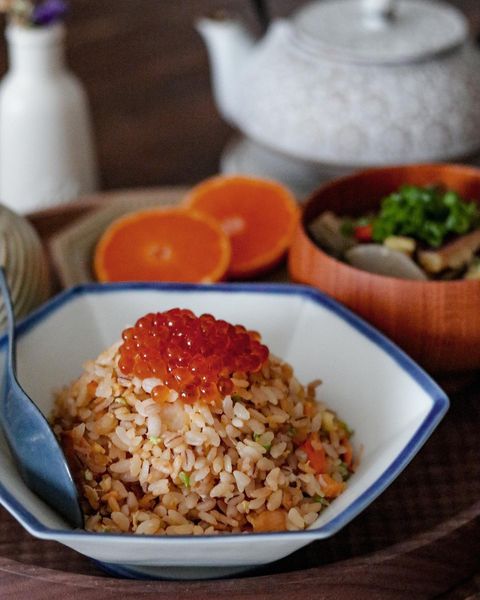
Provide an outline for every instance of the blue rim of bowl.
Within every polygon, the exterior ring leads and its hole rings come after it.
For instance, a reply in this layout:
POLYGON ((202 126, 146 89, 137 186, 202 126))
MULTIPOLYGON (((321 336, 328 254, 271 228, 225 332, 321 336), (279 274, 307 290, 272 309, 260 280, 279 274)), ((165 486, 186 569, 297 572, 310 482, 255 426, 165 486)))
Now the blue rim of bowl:
MULTIPOLYGON (((320 305, 341 319, 381 349, 395 361, 399 367, 417 383, 431 399, 432 406, 403 449, 377 479, 349 505, 335 517, 319 528, 289 532, 252 533, 247 536, 243 533, 223 533, 220 539, 225 540, 231 538, 248 540, 253 535, 257 540, 287 537, 309 541, 330 537, 351 521, 384 491, 412 460, 439 423, 449 408, 449 399, 444 392, 423 369, 412 360, 406 353, 379 331, 338 302, 318 290, 308 286, 293 284, 234 283, 216 284, 150 283, 136 282, 108 284, 89 283, 76 286, 60 293, 28 316, 17 325, 17 333, 19 338, 61 307, 79 296, 130 291, 194 292, 207 293, 250 293, 300 296, 320 305)), ((56 529, 45 526, 10 493, 0 481, 0 503, 33 535, 42 539, 54 539, 60 542, 88 537, 97 538, 99 534, 87 531, 56 529)), ((195 544, 195 539, 207 540, 219 540, 219 536, 202 536, 198 538, 187 535, 158 536, 145 534, 141 539, 143 543, 155 543, 160 540, 167 545, 184 538, 195 544)), ((125 540, 125 534, 101 533, 102 538, 125 540)), ((0 352, 7 343, 5 333, 0 339, 0 352)))

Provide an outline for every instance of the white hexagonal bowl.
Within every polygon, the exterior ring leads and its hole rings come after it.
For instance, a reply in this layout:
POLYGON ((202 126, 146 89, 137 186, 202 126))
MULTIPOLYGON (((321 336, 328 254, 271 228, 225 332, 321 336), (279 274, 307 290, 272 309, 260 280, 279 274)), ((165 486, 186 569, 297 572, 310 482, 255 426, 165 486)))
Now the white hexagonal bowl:
MULTIPOLYGON (((333 300, 308 287, 288 285, 231 284, 208 286, 173 284, 127 284, 97 285, 93 284, 76 287, 55 297, 19 325, 18 356, 19 380, 46 416, 52 408, 52 391, 68 383, 80 374, 82 364, 119 338, 122 330, 143 314, 178 306, 192 309, 195 313, 208 312, 216 316, 260 331, 271 351, 290 362, 302 383, 318 378, 323 380, 319 396, 355 430, 353 444, 357 451, 363 448, 360 466, 349 481, 346 491, 327 508, 310 528, 306 531, 253 534, 225 534, 214 536, 139 536, 127 534, 92 533, 72 529, 45 504, 25 487, 9 454, 4 439, 0 437, 0 502, 33 536, 59 542, 109 566, 116 574, 140 577, 202 577, 223 576, 280 559, 312 541, 332 536, 364 509, 397 477, 419 450, 446 412, 449 402, 443 391, 406 355, 380 333, 333 300)), ((0 339, 0 361, 4 361, 5 340, 0 339)))

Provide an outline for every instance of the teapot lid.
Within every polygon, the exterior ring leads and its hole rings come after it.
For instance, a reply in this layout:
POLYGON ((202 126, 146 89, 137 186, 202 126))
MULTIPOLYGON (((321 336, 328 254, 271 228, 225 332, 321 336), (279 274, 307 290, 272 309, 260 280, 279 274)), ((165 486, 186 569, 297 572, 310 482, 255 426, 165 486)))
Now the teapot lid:
POLYGON ((452 6, 440 1, 416 0, 322 0, 322 2, 313 2, 297 12, 293 19, 293 24, 296 40, 305 50, 326 56, 330 59, 363 63, 402 63, 421 60, 452 49, 464 43, 468 35, 468 26, 465 16, 452 6))

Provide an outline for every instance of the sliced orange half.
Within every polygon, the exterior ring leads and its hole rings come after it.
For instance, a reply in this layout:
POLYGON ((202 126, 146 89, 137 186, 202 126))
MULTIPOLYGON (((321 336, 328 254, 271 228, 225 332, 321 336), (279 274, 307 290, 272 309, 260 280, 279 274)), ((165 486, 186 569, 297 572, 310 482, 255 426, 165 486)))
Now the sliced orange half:
POLYGON ((294 197, 285 186, 273 181, 245 176, 216 176, 202 182, 190 190, 185 199, 185 206, 215 218, 229 237, 232 245, 232 256, 230 266, 227 273, 229 277, 242 279, 258 275, 267 271, 280 262, 290 245, 299 215, 299 207, 294 197))
POLYGON ((166 281, 211 283, 221 280, 225 275, 229 265, 231 254, 231 249, 228 237, 214 219, 194 211, 168 207, 170 208, 144 210, 129 214, 114 221, 106 230, 97 244, 94 254, 94 273, 100 282, 138 281, 166 281))

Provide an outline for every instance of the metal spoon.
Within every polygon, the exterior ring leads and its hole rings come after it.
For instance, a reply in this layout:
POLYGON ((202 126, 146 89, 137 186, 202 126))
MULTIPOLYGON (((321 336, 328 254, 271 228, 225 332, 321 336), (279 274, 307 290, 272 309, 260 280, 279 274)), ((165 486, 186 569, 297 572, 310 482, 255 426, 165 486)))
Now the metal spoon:
POLYGON ((16 375, 16 353, 15 320, 11 298, 4 268, 0 266, 0 289, 3 297, 7 318, 7 350, 2 394, 0 398, 0 423, 12 454, 17 464, 21 477, 29 489, 36 494, 56 511, 74 527, 83 527, 83 518, 74 481, 62 450, 50 426, 44 416, 19 384, 16 375))

